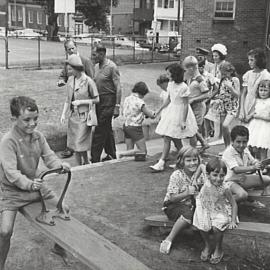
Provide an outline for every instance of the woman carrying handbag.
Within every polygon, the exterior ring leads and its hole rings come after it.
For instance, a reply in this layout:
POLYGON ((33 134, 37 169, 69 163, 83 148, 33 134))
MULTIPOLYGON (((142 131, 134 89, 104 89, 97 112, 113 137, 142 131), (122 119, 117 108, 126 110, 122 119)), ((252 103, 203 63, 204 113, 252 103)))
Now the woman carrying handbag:
POLYGON ((64 123, 68 112, 69 112, 68 117, 67 146, 75 151, 76 164, 79 165, 89 164, 87 152, 91 150, 92 139, 94 130, 93 126, 97 126, 97 121, 95 121, 95 104, 99 102, 98 92, 94 81, 84 73, 83 65, 79 56, 75 55, 71 55, 67 61, 72 71, 72 76, 69 77, 67 84, 67 97, 64 106, 61 118, 61 123, 64 123))

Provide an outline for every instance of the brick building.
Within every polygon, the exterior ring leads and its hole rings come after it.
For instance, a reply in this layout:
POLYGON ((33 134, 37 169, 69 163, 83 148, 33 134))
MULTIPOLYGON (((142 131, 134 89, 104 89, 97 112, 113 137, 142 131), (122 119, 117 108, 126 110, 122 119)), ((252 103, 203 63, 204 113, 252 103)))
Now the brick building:
POLYGON ((195 53, 195 48, 200 46, 209 49, 215 43, 222 43, 228 47, 228 55, 227 59, 232 62, 240 73, 248 69, 247 58, 246 53, 251 49, 257 47, 265 47, 267 18, 269 18, 269 11, 268 0, 200 0, 184 1, 183 8, 182 35, 182 57, 195 53))

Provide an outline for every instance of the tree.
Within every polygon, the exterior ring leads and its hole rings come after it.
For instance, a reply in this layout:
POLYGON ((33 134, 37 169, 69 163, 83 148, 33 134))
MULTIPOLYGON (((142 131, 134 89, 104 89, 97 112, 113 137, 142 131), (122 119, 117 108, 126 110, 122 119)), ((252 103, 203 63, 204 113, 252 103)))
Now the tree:
MULTIPOLYGON (((85 20, 86 25, 91 26, 99 30, 105 30, 107 26, 107 21, 106 16, 110 11, 111 1, 112 1, 113 6, 117 6, 119 0, 75 0, 76 2, 76 11, 82 13, 86 21, 85 20)), ((33 0, 44 7, 45 12, 48 16, 48 24, 46 27, 48 34, 48 40, 58 40, 57 34, 59 29, 57 21, 58 14, 54 13, 54 0, 33 0)))
POLYGON ((54 13, 54 0, 33 0, 43 7, 46 15, 48 15, 48 24, 46 27, 46 29, 48 33, 47 39, 53 41, 59 41, 59 39, 57 35, 58 33, 59 28, 57 22, 58 14, 56 13, 54 13))
POLYGON ((107 30, 108 26, 107 23, 107 19, 106 15, 111 12, 110 11, 111 1, 112 1, 112 4, 115 8, 118 4, 119 0, 82 0, 77 0, 76 10, 80 12, 84 15, 85 20, 85 24, 99 30, 107 30))

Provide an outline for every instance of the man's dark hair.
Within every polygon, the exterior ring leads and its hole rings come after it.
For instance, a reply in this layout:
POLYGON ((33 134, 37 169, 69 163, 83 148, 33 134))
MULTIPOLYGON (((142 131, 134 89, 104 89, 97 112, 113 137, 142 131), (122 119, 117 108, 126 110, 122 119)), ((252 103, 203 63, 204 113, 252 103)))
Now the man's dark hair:
POLYGON ((38 107, 35 100, 29 97, 23 96, 19 96, 12 98, 10 101, 10 107, 11 115, 19 118, 21 110, 24 111, 25 111, 26 108, 27 110, 32 112, 37 111, 38 113, 38 107))
POLYGON ((98 52, 104 52, 106 55, 106 47, 105 47, 102 45, 97 45, 95 51, 98 52))
POLYGON ((235 140, 237 136, 242 136, 242 137, 246 136, 248 140, 249 138, 249 130, 244 126, 240 125, 236 125, 236 126, 232 128, 230 136, 231 136, 231 140, 233 141, 235 140))
POLYGON ((265 69, 266 67, 266 56, 264 50, 261 48, 256 48, 251 50, 250 50, 247 55, 250 56, 254 56, 256 64, 257 67, 261 69, 265 69))

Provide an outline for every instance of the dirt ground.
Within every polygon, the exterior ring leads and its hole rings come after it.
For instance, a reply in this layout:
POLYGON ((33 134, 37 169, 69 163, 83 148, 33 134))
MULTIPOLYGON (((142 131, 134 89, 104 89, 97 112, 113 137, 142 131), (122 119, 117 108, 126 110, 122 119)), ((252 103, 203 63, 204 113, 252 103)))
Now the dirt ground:
MULTIPOLYGON (((175 242, 170 255, 159 254, 159 245, 169 231, 153 229, 144 224, 144 217, 161 213, 162 202, 165 194, 169 176, 173 171, 168 168, 165 172, 152 174, 148 166, 154 162, 158 156, 149 158, 146 162, 129 161, 112 164, 106 164, 101 167, 91 168, 74 172, 67 196, 67 201, 71 208, 72 215, 103 236, 154 270, 172 270, 176 269, 207 270, 218 269, 239 270, 246 269, 251 270, 256 269, 263 270, 270 269, 270 261, 269 250, 270 240, 259 237, 242 236, 225 234, 224 245, 225 257, 223 262, 216 266, 201 262, 199 256, 202 246, 201 237, 196 233, 186 233, 179 236, 175 242)), ((52 241, 47 239, 35 229, 19 214, 15 228, 15 232, 12 239, 11 248, 7 263, 7 270, 64 270, 68 269, 85 270, 89 268, 78 261, 73 256, 69 255, 70 265, 66 266, 61 258, 51 253, 50 249, 53 245, 52 241)), ((240 220, 246 220, 270 223, 269 206, 268 202, 268 208, 264 210, 244 209, 240 208, 240 220)), ((58 179, 48 179, 49 185, 59 192, 64 183, 63 175, 58 179)), ((216 153, 219 148, 215 148, 216 153)))

